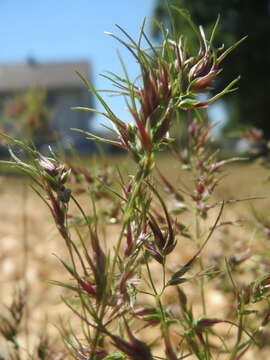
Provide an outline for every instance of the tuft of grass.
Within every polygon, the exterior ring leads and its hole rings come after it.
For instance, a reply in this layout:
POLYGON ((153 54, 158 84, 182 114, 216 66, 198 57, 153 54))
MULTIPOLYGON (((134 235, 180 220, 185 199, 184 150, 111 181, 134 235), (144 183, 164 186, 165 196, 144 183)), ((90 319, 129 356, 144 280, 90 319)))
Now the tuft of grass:
MULTIPOLYGON (((52 152, 47 158, 28 144, 1 133, 3 138, 10 143, 11 160, 0 162, 17 170, 31 178, 33 190, 46 206, 60 236, 67 255, 54 254, 65 275, 64 279, 50 280, 51 284, 65 290, 61 300, 70 312, 70 322, 59 324, 66 350, 60 353, 53 350, 46 335, 42 335, 32 358, 43 359, 76 359, 107 360, 112 359, 151 360, 155 359, 174 360, 192 357, 200 360, 221 359, 239 360, 254 348, 265 346, 264 332, 269 322, 269 295, 270 273, 266 253, 255 254, 252 244, 260 230, 254 230, 252 240, 231 244, 227 239, 230 229, 236 232, 241 224, 239 220, 228 217, 227 209, 233 204, 244 203, 258 198, 247 194, 235 197, 216 195, 224 180, 224 170, 233 163, 242 160, 238 158, 220 159, 218 151, 210 149, 210 126, 203 110, 219 98, 235 90, 236 78, 223 91, 204 101, 198 100, 198 94, 206 91, 220 73, 220 63, 236 46, 225 50, 214 47, 214 36, 217 30, 218 21, 213 26, 213 32, 207 40, 203 28, 195 25, 186 12, 178 10, 198 35, 199 45, 196 53, 191 55, 182 36, 172 35, 161 25, 164 40, 158 47, 151 44, 142 26, 137 40, 133 39, 125 30, 118 26, 124 38, 109 34, 128 49, 139 64, 141 72, 134 82, 129 77, 123 60, 120 56, 124 77, 111 73, 106 76, 116 89, 111 92, 126 97, 133 123, 124 123, 108 106, 98 90, 82 78, 88 88, 104 106, 103 116, 110 119, 117 139, 113 142, 85 132, 88 139, 108 142, 123 149, 134 163, 133 169, 124 174, 117 166, 111 166, 106 158, 100 163, 94 160, 91 167, 83 166, 78 162, 74 164, 52 152), (186 125, 187 140, 185 145, 177 145, 170 133, 179 111, 189 112, 190 118, 186 125), (157 164, 166 155, 166 165, 173 164, 179 169, 179 181, 174 180, 157 164), (221 305, 218 311, 213 311, 210 294, 219 294, 221 305), (188 174, 184 183, 181 178, 184 173, 188 174)), ((22 359, 24 351, 17 340, 24 304, 21 298, 8 307, 9 318, 2 316, 0 323, 0 332, 12 349, 11 359, 22 359)), ((253 213, 258 226, 267 233, 268 220, 254 209, 253 213)), ((84 111, 96 111, 95 109, 79 108, 84 111)))

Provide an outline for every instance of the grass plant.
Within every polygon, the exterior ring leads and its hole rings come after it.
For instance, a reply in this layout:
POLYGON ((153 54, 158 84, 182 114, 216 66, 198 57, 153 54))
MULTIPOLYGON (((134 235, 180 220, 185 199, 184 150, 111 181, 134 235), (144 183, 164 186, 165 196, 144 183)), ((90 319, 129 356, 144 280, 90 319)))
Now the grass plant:
MULTIPOLYGON (((260 260, 250 262, 252 255, 251 246, 244 242, 236 252, 229 249, 226 241, 217 244, 215 234, 226 227, 239 225, 234 221, 222 218, 226 208, 237 202, 251 200, 251 197, 217 200, 215 193, 224 177, 223 170, 228 163, 242 160, 238 158, 219 160, 218 151, 212 151, 209 142, 211 127, 205 116, 205 109, 217 99, 234 91, 239 78, 231 81, 223 91, 202 101, 199 95, 209 91, 209 87, 220 74, 222 61, 243 39, 228 49, 216 48, 214 42, 219 20, 213 26, 212 31, 207 37, 202 27, 197 27, 183 10, 174 9, 190 23, 198 38, 198 50, 193 55, 189 52, 187 39, 170 32, 161 25, 164 41, 158 46, 154 46, 146 35, 143 22, 138 39, 134 39, 118 25, 124 38, 109 34, 128 49, 139 65, 141 73, 135 81, 131 80, 122 58, 120 57, 124 76, 111 73, 104 75, 113 85, 112 94, 124 96, 132 121, 127 123, 120 119, 106 103, 101 94, 89 82, 82 78, 88 88, 102 104, 104 111, 99 113, 111 121, 116 140, 102 139, 93 134, 82 131, 90 140, 103 141, 123 149, 135 163, 135 171, 126 175, 107 165, 97 164, 91 168, 65 163, 53 151, 50 157, 45 157, 32 147, 7 135, 1 134, 10 144, 11 160, 4 162, 32 178, 32 188, 48 208, 67 251, 68 257, 56 256, 66 274, 66 281, 54 280, 50 284, 62 287, 66 292, 61 301, 70 309, 70 319, 77 319, 76 325, 64 323, 59 328, 66 346, 64 353, 50 350, 49 341, 44 333, 32 359, 58 359, 107 360, 111 359, 152 360, 156 359, 177 360, 188 358, 202 360, 219 359, 242 360, 253 347, 262 347, 264 330, 269 321, 270 315, 268 294, 270 281, 269 265, 264 258, 266 270, 262 272, 260 260), (189 185, 173 183, 157 166, 157 156, 162 151, 189 175, 189 185), (170 135, 170 130, 181 112, 190 113, 190 120, 187 124, 187 145, 178 147, 170 135), (213 312, 209 302, 208 290, 214 288, 227 302, 219 313, 213 312), (189 248, 190 254, 184 256, 183 241, 189 248), (87 198, 87 202, 80 202, 82 192, 87 198), (107 229, 114 226, 114 237, 107 229), (190 285, 195 291, 189 295, 190 285), (242 263, 248 264, 243 271, 242 263)), ((13 348, 6 359, 24 359, 24 351, 16 341, 17 329, 22 318, 23 302, 20 297, 8 309, 11 319, 2 317, 0 332, 13 348)), ((80 107, 76 110, 99 112, 94 109, 80 107)), ((257 214, 257 220, 267 228, 261 217, 257 214)))

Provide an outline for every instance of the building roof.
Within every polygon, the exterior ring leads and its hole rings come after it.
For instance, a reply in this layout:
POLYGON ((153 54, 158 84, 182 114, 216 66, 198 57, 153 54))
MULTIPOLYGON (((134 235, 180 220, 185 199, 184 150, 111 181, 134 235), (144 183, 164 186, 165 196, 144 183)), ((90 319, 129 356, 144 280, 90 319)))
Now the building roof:
POLYGON ((17 64, 0 65, 0 92, 6 92, 14 90, 21 90, 36 86, 40 88, 50 89, 69 88, 84 88, 85 86, 83 82, 76 73, 76 70, 87 79, 89 79, 89 63, 85 61, 75 62, 61 62, 41 63, 37 63, 34 61, 28 61, 27 63, 17 64))

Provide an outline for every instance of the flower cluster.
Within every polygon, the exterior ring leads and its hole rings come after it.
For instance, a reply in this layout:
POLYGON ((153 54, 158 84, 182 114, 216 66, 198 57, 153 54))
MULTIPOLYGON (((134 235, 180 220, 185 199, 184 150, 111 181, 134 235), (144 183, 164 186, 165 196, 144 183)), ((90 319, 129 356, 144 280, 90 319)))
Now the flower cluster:
MULTIPOLYGON (((147 173, 153 167, 154 161, 153 155, 173 141, 170 137, 169 132, 177 111, 188 110, 205 107, 224 95, 235 90, 234 85, 239 79, 235 79, 220 93, 204 101, 198 100, 198 93, 208 91, 210 86, 214 81, 217 75, 221 72, 220 63, 243 39, 236 44, 224 51, 213 46, 213 42, 218 22, 217 20, 209 40, 207 40, 202 26, 197 30, 199 45, 196 55, 190 55, 184 41, 183 37, 175 38, 171 37, 167 30, 163 30, 164 41, 160 46, 154 46, 150 41, 142 28, 138 42, 134 41, 129 34, 119 26, 118 27, 130 41, 129 43, 115 35, 109 33, 130 51, 140 66, 141 74, 132 82, 129 78, 124 64, 121 58, 121 61, 126 78, 121 77, 115 74, 105 75, 118 90, 112 90, 113 94, 122 95, 127 98, 127 106, 133 121, 127 123, 118 118, 109 107, 100 95, 89 82, 85 81, 90 91, 95 94, 105 109, 101 114, 107 118, 113 123, 118 141, 103 139, 89 133, 85 133, 92 139, 101 140, 120 147, 126 149, 147 173), (145 50, 142 46, 143 39, 149 49, 145 50)), ((78 107, 77 109, 96 112, 96 110, 78 107)))

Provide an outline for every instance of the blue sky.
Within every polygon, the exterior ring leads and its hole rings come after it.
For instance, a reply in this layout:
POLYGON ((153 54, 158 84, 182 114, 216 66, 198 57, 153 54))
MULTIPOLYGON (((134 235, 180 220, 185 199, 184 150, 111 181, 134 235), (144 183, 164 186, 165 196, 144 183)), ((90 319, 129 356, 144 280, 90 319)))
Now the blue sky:
MULTIPOLYGON (((137 73, 137 68, 136 64, 116 40, 104 34, 105 31, 119 33, 114 24, 119 24, 135 37, 138 33, 140 26, 145 16, 150 20, 155 0, 139 0, 135 1, 123 0, 106 1, 86 0, 46 0, 42 1, 34 0, 0 0, 0 63, 22 62, 31 56, 40 62, 55 61, 90 60, 91 66, 92 80, 96 88, 108 88, 108 82, 97 75, 107 70, 119 73, 121 69, 116 53, 117 46, 125 58, 131 77, 135 77, 137 73)), ((124 103, 115 97, 107 99, 117 114, 125 120, 129 120, 127 111, 124 110, 124 103)), ((99 122, 104 120, 95 118, 95 123, 99 122)), ((145 28, 149 33, 149 25, 145 28)), ((96 101, 96 106, 101 109, 96 101)))

